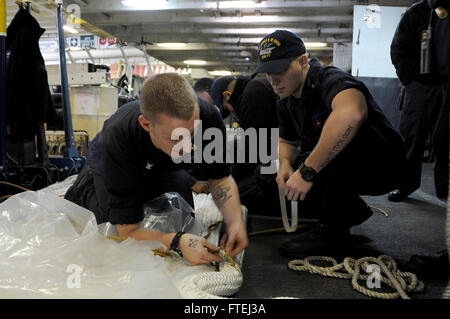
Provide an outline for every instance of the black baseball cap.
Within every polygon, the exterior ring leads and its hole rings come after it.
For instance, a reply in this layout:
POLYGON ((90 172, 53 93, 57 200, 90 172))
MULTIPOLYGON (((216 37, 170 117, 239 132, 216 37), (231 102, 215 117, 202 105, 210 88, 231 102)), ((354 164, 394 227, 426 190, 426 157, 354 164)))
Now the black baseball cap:
POLYGON ((209 93, 210 88, 215 79, 212 78, 205 77, 203 78, 198 79, 193 88, 195 92, 201 92, 205 91, 209 93))
POLYGON ((235 80, 235 77, 229 76, 225 76, 217 79, 213 82, 210 88, 210 95, 213 100, 215 104, 219 109, 222 115, 222 118, 226 118, 230 113, 227 109, 224 108, 223 103, 223 92, 227 90, 227 88, 231 81, 235 80))
POLYGON ((257 49, 259 61, 259 65, 253 73, 254 76, 259 73, 280 73, 286 70, 294 58, 302 55, 306 53, 306 48, 301 38, 295 33, 285 30, 276 30, 276 31, 264 37, 259 44, 257 49))

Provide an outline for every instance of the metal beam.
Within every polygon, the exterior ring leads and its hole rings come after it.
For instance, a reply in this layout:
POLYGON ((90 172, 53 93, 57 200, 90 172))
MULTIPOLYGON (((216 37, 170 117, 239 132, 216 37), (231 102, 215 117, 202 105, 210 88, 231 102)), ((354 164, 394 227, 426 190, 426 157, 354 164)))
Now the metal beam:
MULTIPOLYGON (((143 33, 144 38, 148 41, 155 42, 185 42, 189 43, 194 42, 194 43, 202 42, 216 44, 232 44, 246 46, 253 44, 256 46, 262 39, 263 35, 256 37, 244 37, 246 36, 239 37, 237 36, 233 37, 229 36, 225 37, 218 37, 217 35, 210 37, 206 35, 200 36, 196 34, 192 34, 180 36, 173 34, 169 34, 165 35, 149 33, 143 33)), ((304 34, 300 35, 305 42, 324 42, 331 43, 352 42, 352 34, 344 35, 330 35, 326 37, 322 36, 321 37, 317 36, 317 32, 304 34)), ((126 33, 118 34, 119 37, 128 42, 139 42, 141 38, 141 34, 130 35, 126 33)))
MULTIPOLYGON (((186 10, 216 10, 225 11, 247 9, 281 9, 304 8, 313 8, 317 7, 322 8, 351 7, 357 5, 371 4, 374 1, 344 0, 332 0, 310 1, 262 1, 258 3, 251 1, 205 1, 201 0, 185 1, 169 0, 166 5, 161 7, 155 7, 154 1, 147 1, 141 6, 132 7, 123 5, 121 0, 96 0, 89 3, 84 9, 85 13, 103 12, 126 11, 149 10, 147 11, 186 10)), ((396 1, 386 0, 378 0, 376 4, 381 6, 386 5, 405 6, 409 6, 415 1, 409 0, 400 0, 396 1)), ((74 0, 68 2, 74 3, 74 0)))
POLYGON ((289 23, 352 23, 353 19, 351 14, 343 15, 297 15, 293 16, 281 15, 263 15, 259 16, 253 15, 249 15, 241 17, 215 17, 200 15, 197 13, 187 16, 168 14, 154 14, 146 12, 142 13, 127 13, 113 14, 108 17, 98 14, 83 14, 83 19, 92 23, 99 27, 114 25, 139 25, 143 26, 147 25, 172 24, 178 23, 197 24, 203 24, 224 25, 228 24, 237 25, 259 25, 289 23))
MULTIPOLYGON (((173 34, 179 35, 180 39, 186 34, 211 35, 237 35, 248 36, 252 35, 259 36, 263 36, 272 32, 273 32, 281 27, 272 27, 268 26, 264 28, 250 28, 246 27, 238 28, 207 28, 198 26, 186 25, 168 25, 164 27, 162 26, 154 27, 146 26, 117 26, 103 27, 110 33, 122 38, 124 35, 133 34, 146 34, 151 33, 160 35, 173 34)), ((352 35, 353 31, 353 28, 325 27, 321 27, 319 32, 323 35, 328 35, 343 34, 352 35)), ((318 32, 319 28, 315 25, 308 28, 285 28, 300 35, 305 34, 314 34, 318 32)))

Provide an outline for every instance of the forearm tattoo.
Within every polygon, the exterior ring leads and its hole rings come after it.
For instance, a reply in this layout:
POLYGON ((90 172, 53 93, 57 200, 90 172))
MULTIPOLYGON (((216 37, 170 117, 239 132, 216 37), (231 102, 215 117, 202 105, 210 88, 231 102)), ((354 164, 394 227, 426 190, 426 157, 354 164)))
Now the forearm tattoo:
POLYGON ((225 187, 223 185, 219 185, 215 187, 212 194, 214 200, 217 206, 220 208, 225 204, 225 202, 229 200, 232 196, 229 192, 231 188, 229 186, 225 187))
POLYGON ((332 161, 336 155, 342 148, 342 146, 345 140, 347 139, 351 132, 353 128, 352 126, 349 126, 346 130, 328 155, 327 159, 321 164, 321 169, 325 167, 328 163, 332 161))
POLYGON ((188 247, 194 248, 198 245, 196 244, 200 241, 197 239, 196 239, 189 238, 189 242, 188 247))

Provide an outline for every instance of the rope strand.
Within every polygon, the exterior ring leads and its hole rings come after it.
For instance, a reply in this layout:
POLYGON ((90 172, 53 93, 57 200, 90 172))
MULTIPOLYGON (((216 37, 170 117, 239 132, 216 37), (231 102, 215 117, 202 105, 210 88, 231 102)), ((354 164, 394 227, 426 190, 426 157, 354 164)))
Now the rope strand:
POLYGON ((351 279, 352 287, 357 291, 370 297, 384 299, 395 299, 400 297, 403 299, 411 299, 405 292, 421 292, 424 288, 424 283, 418 280, 415 274, 408 272, 402 272, 398 270, 395 260, 391 257, 386 255, 382 255, 377 258, 373 257, 364 257, 356 260, 349 257, 345 258, 343 262, 339 264, 334 258, 323 256, 311 256, 304 259, 293 260, 287 264, 289 268, 296 271, 305 271, 314 274, 318 274, 324 276, 345 279, 351 279), (385 293, 377 292, 360 285, 358 281, 369 279, 370 275, 361 274, 361 270, 369 274, 368 266, 376 264, 380 267, 380 275, 378 279, 386 285, 396 290, 396 292, 390 293, 385 293), (324 261, 332 264, 332 266, 324 267, 311 264, 311 261, 324 261))

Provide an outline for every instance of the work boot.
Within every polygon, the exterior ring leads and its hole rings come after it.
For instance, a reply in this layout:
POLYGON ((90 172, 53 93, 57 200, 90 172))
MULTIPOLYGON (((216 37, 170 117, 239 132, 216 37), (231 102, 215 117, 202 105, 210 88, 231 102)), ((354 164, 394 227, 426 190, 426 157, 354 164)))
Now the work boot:
POLYGON ((450 274, 450 266, 449 262, 448 251, 444 250, 436 253, 426 253, 415 255, 414 254, 404 266, 405 271, 409 271, 414 273, 419 276, 430 278, 439 279, 448 278, 450 274))
POLYGON ((388 195, 388 200, 394 202, 399 202, 405 200, 412 192, 413 191, 408 191, 397 189, 393 191, 391 191, 388 195))

